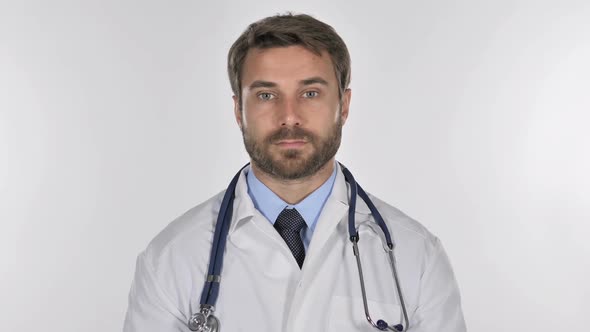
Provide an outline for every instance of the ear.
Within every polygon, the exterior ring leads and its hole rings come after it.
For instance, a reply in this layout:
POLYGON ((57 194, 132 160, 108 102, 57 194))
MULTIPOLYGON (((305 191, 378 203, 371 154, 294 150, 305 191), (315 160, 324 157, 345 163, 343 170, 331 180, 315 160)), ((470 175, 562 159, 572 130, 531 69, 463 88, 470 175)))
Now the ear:
POLYGON ((232 96, 232 97, 234 104, 234 113, 236 121, 241 130, 243 121, 242 118, 242 114, 239 101, 237 96, 232 96))
POLYGON ((349 88, 344 91, 342 98, 341 115, 340 115, 342 119, 342 124, 344 125, 348 117, 351 97, 351 89, 349 88))

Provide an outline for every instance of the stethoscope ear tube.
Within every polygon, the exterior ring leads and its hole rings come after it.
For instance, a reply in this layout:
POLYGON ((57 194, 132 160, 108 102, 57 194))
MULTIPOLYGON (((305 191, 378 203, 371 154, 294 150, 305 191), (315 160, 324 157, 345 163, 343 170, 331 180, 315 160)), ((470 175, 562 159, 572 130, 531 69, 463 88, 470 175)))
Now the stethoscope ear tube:
MULTIPOLYGON (((369 310, 366 292, 364 279, 361 261, 360 256, 360 252, 358 247, 358 243, 353 241, 352 243, 353 247, 353 250, 356 260, 359 277, 364 310, 365 312, 365 317, 369 323, 374 327, 380 330, 384 331, 388 330, 398 332, 402 332, 406 330, 408 326, 408 320, 404 302, 403 301, 403 297, 401 295, 401 290, 399 286, 396 273, 394 273, 397 291, 403 313, 405 326, 401 324, 391 326, 385 321, 381 319, 374 321, 369 312, 369 310)), ((392 259, 392 252, 390 249, 390 259, 392 259)), ((393 267, 395 271, 395 267, 393 263, 393 267)))
POLYGON ((401 324, 396 325, 395 327, 397 331, 403 331, 408 328, 409 324, 409 319, 407 313, 406 307, 401 288, 396 267, 394 254, 393 253, 393 249, 390 249, 388 253, 389 255, 390 264, 395 283, 396 289, 402 310, 405 325, 405 329, 401 324))

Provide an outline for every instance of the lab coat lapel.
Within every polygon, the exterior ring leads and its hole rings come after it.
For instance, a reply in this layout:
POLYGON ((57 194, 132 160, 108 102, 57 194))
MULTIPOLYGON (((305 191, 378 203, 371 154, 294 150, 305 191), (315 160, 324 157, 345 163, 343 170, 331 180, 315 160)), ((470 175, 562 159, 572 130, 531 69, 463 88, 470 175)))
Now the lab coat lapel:
POLYGON ((337 224, 347 215, 348 207, 348 186, 340 169, 338 169, 337 175, 333 186, 331 194, 326 202, 318 219, 306 256, 304 267, 315 264, 314 260, 321 259, 321 253, 322 249, 333 232, 337 224))
POLYGON ((306 257, 302 268, 299 286, 296 290, 290 306, 286 322, 287 332, 297 331, 297 322, 308 291, 308 281, 316 277, 318 272, 319 266, 324 263, 325 255, 322 255, 323 248, 330 239, 339 222, 344 220, 348 210, 348 194, 347 185, 340 170, 339 170, 330 196, 328 198, 317 221, 317 225, 306 253, 306 257))
MULTIPOLYGON (((334 242, 333 234, 339 222, 344 222, 348 209, 348 203, 341 201, 339 196, 331 195, 326 202, 318 220, 318 222, 307 251, 301 272, 301 276, 298 287, 294 294, 286 321, 287 332, 291 332, 298 331, 297 327, 299 324, 298 320, 305 315, 305 307, 309 307, 310 304, 305 302, 309 291, 309 282, 317 277, 320 266, 325 263, 325 258, 324 249, 328 242, 334 242)), ((344 189, 340 188, 332 193, 338 193, 343 192, 346 196, 346 184, 341 182, 338 186, 344 185, 344 189)), ((338 178, 334 184, 333 190, 337 189, 338 178)))
MULTIPOLYGON (((297 322, 299 318, 305 315, 305 308, 310 304, 305 302, 309 295, 310 287, 310 282, 318 278, 323 278, 318 275, 321 267, 326 267, 326 264, 331 265, 324 271, 334 271, 335 266, 329 264, 341 264, 338 262, 330 261, 326 261, 327 255, 327 247, 334 245, 339 238, 334 237, 337 227, 339 223, 347 223, 349 194, 349 185, 345 180, 343 173, 338 169, 337 176, 331 194, 325 204, 320 215, 308 249, 302 271, 302 277, 298 288, 293 299, 289 313, 287 326, 289 326, 288 332, 298 330, 293 326, 298 326, 297 322)), ((365 203, 357 196, 356 215, 357 223, 362 222, 368 219, 370 212, 365 203)), ((344 234, 340 234, 337 236, 344 236, 344 234)))
MULTIPOLYGON (((304 264, 304 271, 306 265, 313 265, 314 261, 322 258, 322 251, 327 242, 334 232, 336 227, 340 223, 348 223, 348 215, 350 190, 350 184, 346 182, 345 178, 340 168, 340 164, 337 164, 338 170, 331 194, 325 204, 320 215, 306 255, 306 260, 304 264)), ((356 224, 368 220, 370 215, 370 210, 364 201, 357 195, 355 214, 356 224)))
POLYGON ((248 193, 246 174, 250 169, 249 165, 242 173, 236 186, 234 204, 234 212, 229 232, 228 240, 241 249, 252 248, 258 247, 262 250, 279 250, 284 256, 286 260, 291 261, 296 269, 293 270, 299 271, 297 264, 291 252, 285 242, 271 224, 255 207, 248 193), (264 235, 271 239, 274 245, 271 247, 260 247, 260 237, 264 235))

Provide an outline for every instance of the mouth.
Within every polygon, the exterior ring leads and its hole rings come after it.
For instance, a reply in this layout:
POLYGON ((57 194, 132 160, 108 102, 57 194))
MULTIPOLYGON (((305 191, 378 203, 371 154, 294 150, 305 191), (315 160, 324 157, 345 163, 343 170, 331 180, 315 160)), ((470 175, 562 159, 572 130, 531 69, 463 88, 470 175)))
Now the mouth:
POLYGON ((275 143, 275 144, 282 148, 290 149, 303 147, 307 142, 303 140, 282 140, 275 143))

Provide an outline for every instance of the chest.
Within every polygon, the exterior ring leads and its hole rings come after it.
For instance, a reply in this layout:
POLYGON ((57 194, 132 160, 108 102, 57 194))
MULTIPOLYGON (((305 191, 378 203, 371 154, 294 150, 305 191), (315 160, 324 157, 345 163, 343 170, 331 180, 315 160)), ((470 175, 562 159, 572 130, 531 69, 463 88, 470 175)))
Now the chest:
MULTIPOLYGON (((222 331, 374 331, 366 320, 357 264, 348 235, 345 223, 337 223, 322 243, 312 237, 303 268, 299 268, 289 249, 271 226, 253 222, 241 229, 239 234, 228 239, 218 301, 215 314, 220 319, 222 331)), ((369 309, 374 320, 382 319, 395 324, 400 321, 401 314, 388 257, 378 234, 367 228, 361 228, 360 255, 369 309)), ((194 306, 198 308, 198 298, 194 298, 194 306)))

